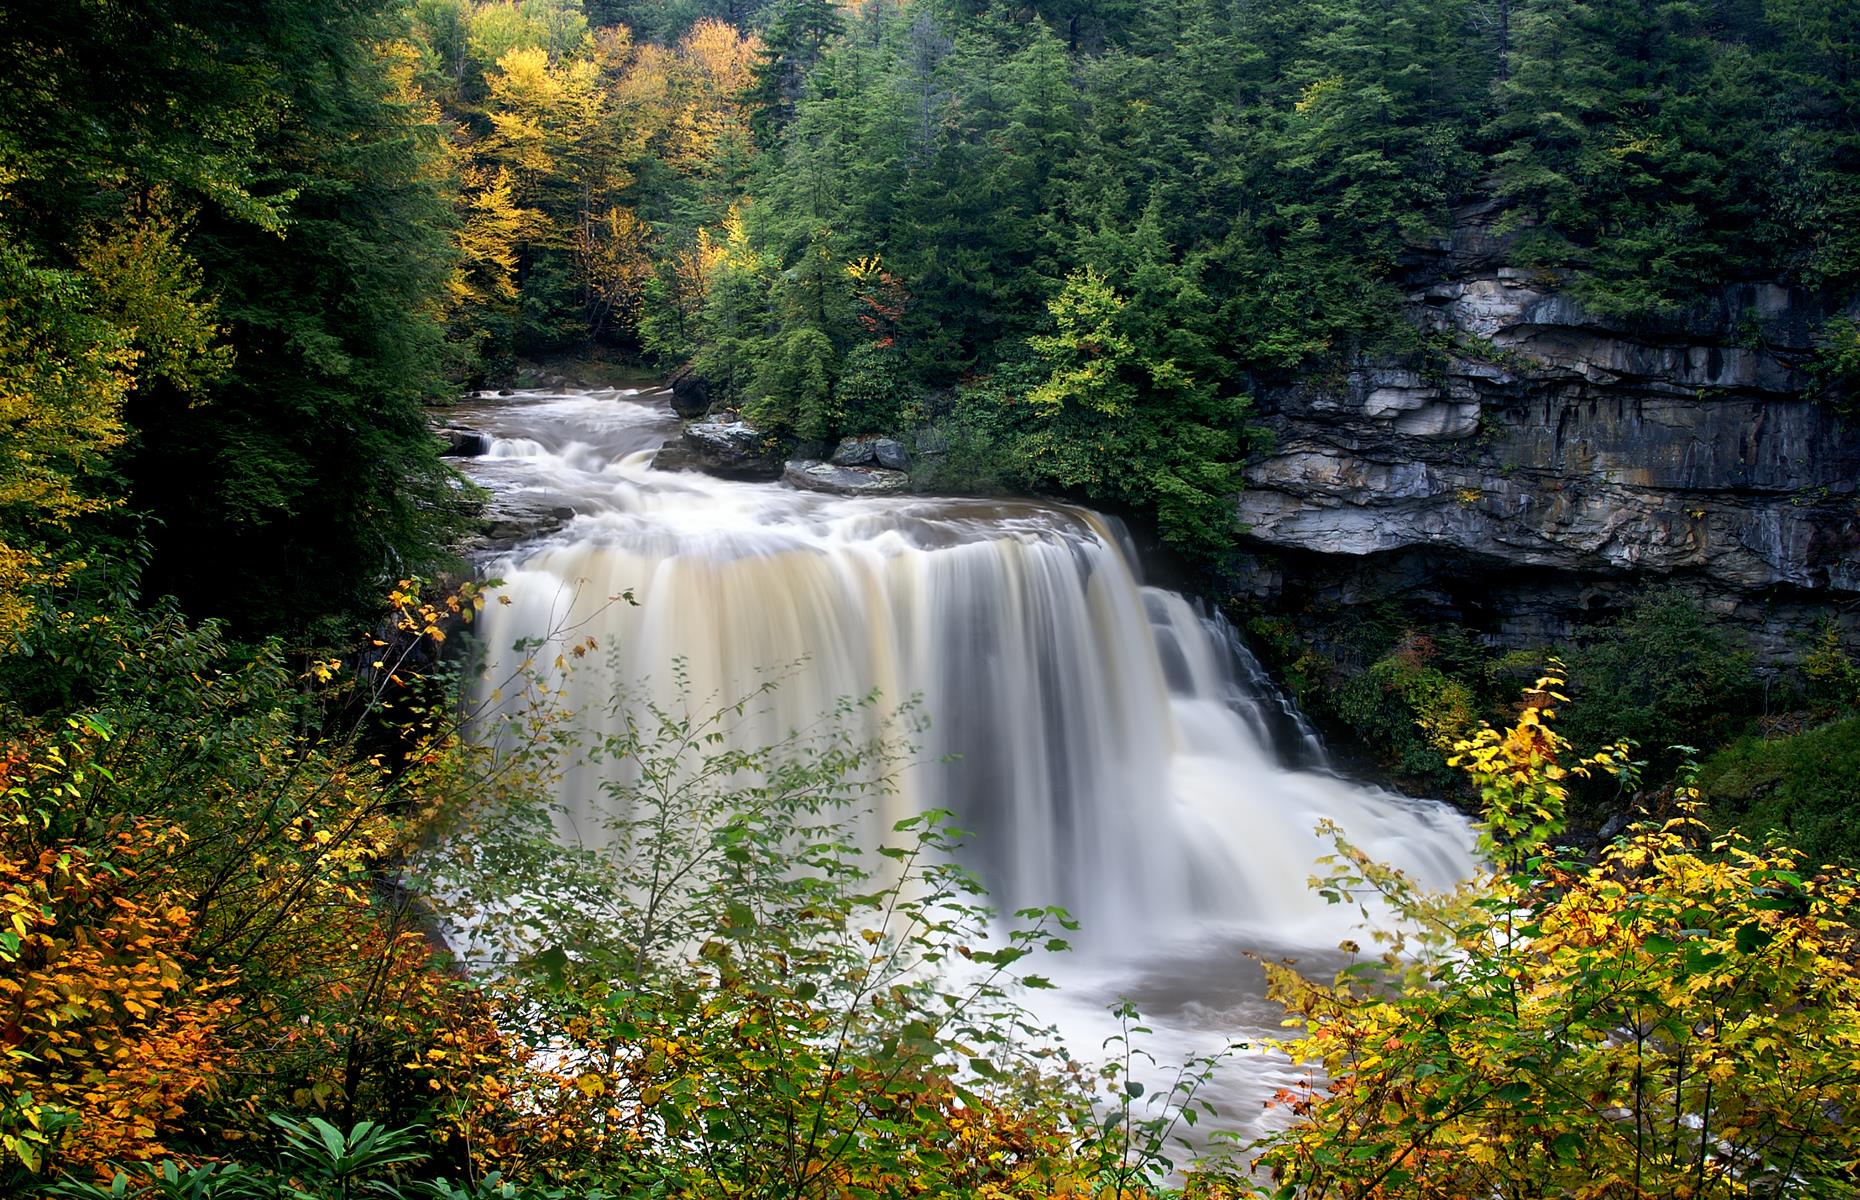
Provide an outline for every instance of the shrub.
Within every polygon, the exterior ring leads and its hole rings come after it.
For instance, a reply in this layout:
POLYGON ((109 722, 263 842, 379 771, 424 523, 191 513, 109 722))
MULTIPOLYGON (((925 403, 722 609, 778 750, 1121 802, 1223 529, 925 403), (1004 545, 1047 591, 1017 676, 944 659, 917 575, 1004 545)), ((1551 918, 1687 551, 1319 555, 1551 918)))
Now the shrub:
POLYGON ((1304 1030, 1289 1050, 1325 1075, 1283 1090, 1278 1099, 1303 1120, 1266 1143, 1262 1160, 1285 1196, 1461 1199, 1470 1196, 1851 1196, 1860 1132, 1852 1120, 1852 1081, 1860 1070, 1860 973, 1853 959, 1860 886, 1850 873, 1809 874, 1795 850, 1757 846, 1734 834, 1715 839, 1691 815, 1636 827, 1590 863, 1556 850, 1571 777, 1623 770, 1624 746, 1576 762, 1553 724, 1559 679, 1541 680, 1515 727, 1462 741, 1457 759, 1488 805, 1484 841, 1495 868, 1448 897, 1421 894, 1402 876, 1342 844, 1337 872, 1323 885, 1334 901, 1378 902, 1394 912, 1382 955, 1361 958, 1325 985, 1271 965, 1272 988, 1304 1030))
POLYGON ((1667 748, 1677 743, 1708 748, 1729 739, 1760 707, 1760 690, 1751 655, 1735 634, 1684 594, 1669 590, 1646 593, 1632 604, 1623 618, 1591 643, 1568 654, 1572 692, 1578 701, 1567 727, 1571 738, 1579 746, 1594 746, 1613 738, 1627 738, 1650 753, 1654 769, 1668 775, 1680 762, 1667 748))
POLYGON ((1739 825, 1750 832, 1777 836, 1800 848, 1811 863, 1860 864, 1860 828, 1854 819, 1860 811, 1860 717, 1850 717, 1816 729, 1770 740, 1748 736, 1707 759, 1699 776, 1699 788, 1710 803, 1714 823, 1739 825))
POLYGON ((1821 627, 1801 665, 1807 701, 1816 711, 1825 715, 1860 708, 1860 665, 1856 665, 1843 644, 1839 627, 1829 619, 1821 627))
POLYGON ((1477 717, 1476 700, 1469 685, 1432 664, 1437 655, 1431 638, 1411 635, 1392 653, 1376 661, 1367 672, 1349 678, 1338 691, 1333 704, 1339 716, 1369 744, 1381 750, 1399 775, 1439 794, 1454 783, 1454 772, 1446 764, 1446 753, 1458 732, 1471 726, 1477 717))
POLYGON ((912 398, 912 390, 903 370, 901 354, 895 347, 862 342, 848 352, 835 387, 835 404, 840 417, 839 432, 853 434, 893 433, 899 429, 903 410, 912 398))
POLYGON ((279 1108, 417 1119, 450 1093, 440 1072, 408 1070, 437 1047, 497 1040, 435 962, 415 903, 385 883, 384 870, 417 839, 421 813, 446 786, 469 786, 455 724, 411 708, 392 713, 394 757, 370 749, 369 724, 412 692, 403 661, 441 635, 442 613, 471 608, 470 596, 435 605, 397 591, 398 644, 371 646, 368 674, 358 677, 337 659, 300 676, 273 646, 239 652, 211 625, 191 628, 171 615, 114 611, 44 644, 47 673, 62 668, 75 684, 33 690, 79 702, 63 722, 9 713, 0 754, 0 899, 12 929, 0 942, 9 976, 0 982, 0 1022, 6 1030, 5 1091, 34 1098, 4 1110, 9 1165, 79 1167, 263 1134, 261 1112, 279 1108), (322 712, 304 699, 317 676, 348 678, 322 712))
MULTIPOLYGON (((0 858, 0 1088, 0 1180, 14 1163, 37 1172, 56 1150, 73 1166, 93 1166, 109 1159, 157 1157, 167 1150, 161 1141, 194 1096, 215 1088, 229 1064, 223 1034, 236 1003, 226 992, 232 974, 224 968, 200 970, 188 946, 194 925, 186 897, 163 890, 164 861, 181 839, 180 830, 137 822, 100 854, 76 843, 49 847, 33 859, 10 851, 0 858)), ((38 764, 37 778, 10 789, 15 794, 60 776, 38 764)))

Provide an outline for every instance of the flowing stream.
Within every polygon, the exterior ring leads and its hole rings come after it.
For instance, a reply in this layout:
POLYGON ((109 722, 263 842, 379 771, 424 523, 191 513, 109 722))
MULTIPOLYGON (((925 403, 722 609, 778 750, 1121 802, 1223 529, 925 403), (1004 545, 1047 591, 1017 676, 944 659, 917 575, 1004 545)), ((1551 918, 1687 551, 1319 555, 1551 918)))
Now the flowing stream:
MULTIPOLYGON (((768 740, 812 721, 842 698, 876 690, 893 703, 917 696, 930 726, 917 738, 923 752, 874 828, 925 808, 949 808, 975 836, 972 861, 1000 909, 1061 903, 1083 922, 1076 960, 1053 974, 1063 987, 1037 1004, 1088 1058, 1109 1031, 1103 1006, 1128 994, 1157 1031, 1149 1046, 1161 1060, 1279 1031, 1279 1015, 1242 950, 1295 957, 1314 970, 1328 970, 1361 917, 1322 901, 1306 886, 1316 859, 1332 850, 1313 830, 1328 817, 1363 849, 1441 887, 1474 869, 1468 826, 1446 807, 1365 787, 1324 770, 1322 751, 1229 626, 1173 592, 1144 586, 1115 526, 1087 510, 1023 501, 843 497, 650 469, 651 451, 679 430, 660 390, 526 393, 473 406, 467 418, 495 439, 470 473, 523 505, 574 514, 560 530, 521 546, 493 568, 510 603, 488 605, 480 632, 490 653, 563 629, 565 643, 594 634, 603 666, 568 675, 568 702, 578 711, 599 712, 619 686, 641 699, 736 698, 774 670, 786 672, 757 717, 768 740)), ((1228 1068, 1213 1092, 1224 1125, 1250 1131, 1290 1066, 1276 1055, 1255 1051, 1228 1068)), ((587 769, 565 781, 566 836, 599 827, 600 781, 587 769)))

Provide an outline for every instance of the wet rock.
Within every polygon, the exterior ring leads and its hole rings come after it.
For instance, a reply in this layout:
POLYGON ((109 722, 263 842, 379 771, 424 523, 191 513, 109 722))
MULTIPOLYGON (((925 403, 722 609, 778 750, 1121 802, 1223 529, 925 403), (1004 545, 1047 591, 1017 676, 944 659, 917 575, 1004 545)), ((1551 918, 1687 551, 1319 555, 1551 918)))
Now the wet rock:
POLYGON ((848 437, 841 440, 831 455, 829 461, 834 465, 844 467, 866 466, 876 462, 876 439, 868 437, 848 437))
POLYGON ((442 455, 453 457, 479 457, 489 452, 493 440, 490 434, 469 427, 448 425, 437 429, 442 455))
POLYGON ((559 531, 577 515, 573 508, 563 504, 556 498, 520 490, 493 491, 478 518, 475 536, 461 549, 468 554, 496 554, 559 531))
POLYGON ((1373 559, 1383 574, 1399 555, 1440 564, 1425 585, 1464 599, 1514 594, 1541 629, 1584 620, 1585 612, 1551 613, 1551 605, 1576 605, 1598 580, 1610 587, 1658 578, 1683 579, 1710 607, 1746 613, 1779 644, 1787 602, 1849 607, 1860 595, 1860 429, 1843 426, 1810 398, 1802 371, 1825 313, 1812 296, 1773 284, 1739 284, 1672 318, 1629 323, 1589 313, 1556 279, 1506 265, 1507 239, 1490 229, 1491 206, 1474 206, 1409 293, 1409 316, 1442 352, 1431 359, 1369 362, 1337 376, 1271 390, 1260 398, 1273 449, 1250 465, 1238 509, 1251 550, 1280 557, 1258 577, 1303 575, 1272 586, 1354 589, 1373 559))
POLYGON ((908 452, 900 441, 890 438, 879 438, 874 443, 874 451, 878 465, 887 469, 898 471, 908 470, 910 464, 908 452))
POLYGON ((782 476, 784 481, 804 489, 844 495, 893 495, 908 491, 911 479, 904 472, 872 466, 844 466, 816 460, 794 460, 786 463, 782 476))
POLYGON ((739 417, 728 414, 688 424, 679 438, 669 442, 656 453, 652 464, 655 469, 695 471, 732 479, 763 481, 780 478, 783 473, 783 464, 774 439, 739 417))
POLYGON ((671 389, 670 405, 674 412, 682 418, 693 419, 702 417, 708 413, 712 402, 710 381, 693 373, 686 367, 674 372, 667 380, 671 389))
POLYGON ((889 437, 861 436, 842 439, 827 460, 835 465, 847 467, 876 465, 892 471, 904 471, 909 469, 909 454, 900 441, 889 437))

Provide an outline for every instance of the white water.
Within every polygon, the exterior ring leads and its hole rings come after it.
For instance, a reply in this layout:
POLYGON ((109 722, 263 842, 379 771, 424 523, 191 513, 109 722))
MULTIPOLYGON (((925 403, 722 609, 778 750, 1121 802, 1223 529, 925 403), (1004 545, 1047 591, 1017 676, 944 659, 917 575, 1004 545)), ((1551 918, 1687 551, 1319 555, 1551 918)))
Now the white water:
MULTIPOLYGON (((677 429, 655 394, 526 394, 477 414, 498 440, 473 471, 485 482, 576 510, 567 528, 495 566, 510 603, 488 606, 481 632, 491 653, 563 628, 565 645, 593 633, 604 652, 568 676, 568 703, 578 711, 599 712, 619 687, 667 704, 680 698, 671 663, 682 659, 694 696, 734 699, 775 669, 796 666, 750 733, 768 740, 810 722, 840 698, 878 690, 895 702, 918 694, 930 723, 919 764, 874 828, 926 807, 949 808, 976 836, 973 861, 1001 909, 1061 903, 1083 921, 1081 960, 1061 977, 1077 987, 1050 1012, 1087 1036, 1077 1048, 1088 1054, 1103 1035, 1088 1014, 1126 990, 1148 1008, 1167 1048, 1208 1048, 1231 1036, 1276 1032, 1277 1021, 1238 949, 1322 957, 1355 931, 1351 911, 1327 905, 1306 887, 1316 859, 1332 849, 1312 831, 1322 818, 1338 822, 1353 842, 1428 884, 1447 887, 1473 870, 1469 830, 1450 810, 1284 764, 1272 738, 1309 762, 1313 750, 1225 623, 1206 618, 1178 594, 1142 586, 1113 529, 1089 511, 1028 502, 845 498, 649 469, 649 450, 677 429), (609 600, 630 590, 638 606, 609 600)), ((1277 1079, 1271 1060, 1259 1059, 1220 1095, 1244 1127, 1277 1079)), ((600 782, 585 772, 565 783, 570 835, 599 826, 600 782)))

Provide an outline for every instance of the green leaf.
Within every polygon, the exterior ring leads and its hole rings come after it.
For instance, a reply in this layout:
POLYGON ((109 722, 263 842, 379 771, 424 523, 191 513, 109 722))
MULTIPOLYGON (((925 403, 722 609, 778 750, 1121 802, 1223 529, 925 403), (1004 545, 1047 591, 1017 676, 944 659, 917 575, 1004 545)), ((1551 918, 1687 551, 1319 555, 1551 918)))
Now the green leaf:
POLYGON ((1737 928, 1735 936, 1735 945, 1740 954, 1750 954, 1767 946, 1774 940, 1774 933, 1754 921, 1737 928))
POLYGON ((552 946, 538 953, 534 960, 535 964, 542 972, 549 985, 558 989, 564 986, 566 969, 570 960, 567 953, 562 947, 552 946))

